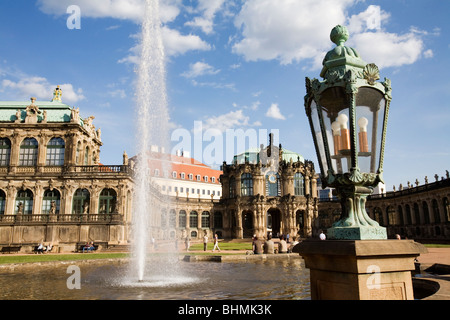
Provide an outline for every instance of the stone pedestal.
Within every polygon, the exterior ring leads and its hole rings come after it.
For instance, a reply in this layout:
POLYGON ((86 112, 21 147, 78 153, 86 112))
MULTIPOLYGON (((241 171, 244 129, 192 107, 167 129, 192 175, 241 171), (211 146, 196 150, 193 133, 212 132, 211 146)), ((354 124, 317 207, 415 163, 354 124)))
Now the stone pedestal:
POLYGON ((414 300, 411 271, 415 270, 414 259, 420 255, 419 249, 412 240, 306 240, 295 246, 294 252, 299 253, 305 261, 306 267, 310 269, 311 289, 311 300, 414 300))

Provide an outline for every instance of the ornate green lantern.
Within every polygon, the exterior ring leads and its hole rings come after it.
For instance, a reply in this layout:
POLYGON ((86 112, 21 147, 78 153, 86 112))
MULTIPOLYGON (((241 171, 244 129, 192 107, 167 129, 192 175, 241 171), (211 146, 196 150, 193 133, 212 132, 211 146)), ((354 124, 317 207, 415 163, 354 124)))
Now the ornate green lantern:
POLYGON ((323 187, 335 188, 341 201, 343 217, 328 230, 328 238, 333 239, 361 240, 368 239, 387 239, 386 229, 370 218, 365 209, 366 200, 376 186, 383 181, 383 162, 388 114, 391 97, 391 86, 389 78, 382 82, 377 82, 380 78, 378 67, 374 64, 366 64, 355 50, 344 45, 349 36, 345 26, 336 26, 332 31, 330 37, 337 47, 327 53, 323 63, 323 69, 320 75, 324 80, 306 78, 305 108, 309 120, 321 171, 323 187))

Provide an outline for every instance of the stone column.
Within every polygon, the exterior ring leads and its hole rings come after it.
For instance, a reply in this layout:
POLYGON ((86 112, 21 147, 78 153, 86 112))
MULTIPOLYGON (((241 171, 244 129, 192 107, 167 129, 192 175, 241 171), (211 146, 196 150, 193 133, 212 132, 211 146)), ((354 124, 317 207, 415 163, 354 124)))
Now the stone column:
POLYGON ((310 269, 311 300, 414 300, 411 271, 415 270, 414 259, 420 255, 418 246, 411 240, 307 240, 302 242, 294 248, 294 252, 299 253, 305 261, 305 266, 310 269))
POLYGON ((243 239, 243 235, 242 220, 242 214, 241 209, 238 205, 236 212, 236 238, 239 239, 243 239))
POLYGON ((43 196, 44 189, 42 185, 36 185, 35 189, 34 187, 33 205, 32 214, 37 215, 42 214, 42 210, 43 196))
POLYGON ((18 191, 16 187, 10 185, 10 186, 7 187, 6 199, 5 210, 5 215, 13 215, 15 212, 15 199, 18 191))
POLYGON ((308 175, 306 175, 304 176, 304 180, 305 186, 304 184, 305 190, 305 196, 307 196, 311 194, 310 185, 310 179, 308 175))
POLYGON ((20 135, 16 132, 10 137, 11 143, 10 164, 10 169, 11 173, 15 173, 16 167, 18 166, 19 162, 20 147, 21 143, 24 138, 24 136, 20 135))

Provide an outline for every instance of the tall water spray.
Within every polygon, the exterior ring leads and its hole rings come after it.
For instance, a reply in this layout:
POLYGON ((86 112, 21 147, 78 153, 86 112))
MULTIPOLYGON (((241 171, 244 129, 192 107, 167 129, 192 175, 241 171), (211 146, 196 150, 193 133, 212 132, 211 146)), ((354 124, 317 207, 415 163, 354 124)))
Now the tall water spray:
POLYGON ((137 134, 136 138, 137 148, 137 159, 135 167, 135 187, 132 230, 133 234, 133 251, 134 271, 139 281, 143 281, 145 274, 146 262, 152 230, 156 212, 150 189, 151 185, 149 163, 149 154, 152 144, 168 150, 168 125, 169 118, 167 104, 165 60, 165 55, 161 32, 161 23, 159 13, 159 0, 145 0, 145 14, 142 25, 141 46, 141 54, 137 70, 136 100, 137 104, 137 134))

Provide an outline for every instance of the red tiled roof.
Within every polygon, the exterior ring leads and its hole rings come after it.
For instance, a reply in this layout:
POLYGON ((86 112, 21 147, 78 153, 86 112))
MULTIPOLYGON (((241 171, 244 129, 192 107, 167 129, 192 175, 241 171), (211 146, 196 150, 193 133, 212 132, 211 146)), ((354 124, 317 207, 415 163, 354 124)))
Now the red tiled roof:
POLYGON ((193 175, 192 181, 197 181, 197 175, 201 175, 201 182, 205 182, 203 177, 208 176, 208 183, 212 183, 211 178, 212 177, 216 178, 214 184, 220 184, 219 179, 222 171, 213 169, 205 164, 198 161, 192 158, 183 156, 164 154, 157 152, 149 152, 149 165, 153 177, 155 174, 155 169, 159 169, 159 176, 163 176, 165 170, 168 174, 168 178, 173 178, 171 173, 176 172, 177 174, 177 179, 183 180, 180 174, 185 172, 185 176, 184 180, 189 180, 189 174, 193 175))

